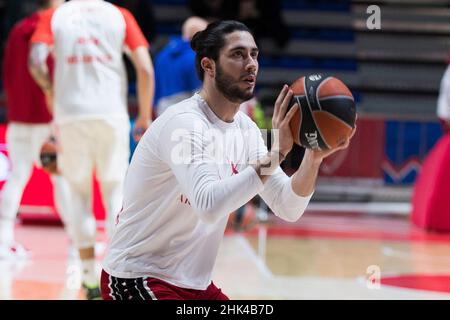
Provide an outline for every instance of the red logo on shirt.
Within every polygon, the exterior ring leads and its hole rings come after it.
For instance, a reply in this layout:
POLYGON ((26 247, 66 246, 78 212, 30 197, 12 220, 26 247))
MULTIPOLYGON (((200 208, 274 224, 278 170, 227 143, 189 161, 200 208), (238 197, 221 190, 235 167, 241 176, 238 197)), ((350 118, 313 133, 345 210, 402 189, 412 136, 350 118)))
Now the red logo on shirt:
POLYGON ((97 56, 86 55, 80 56, 73 55, 66 57, 66 62, 69 64, 87 63, 86 64, 97 62, 100 63, 107 63, 112 61, 112 56, 108 54, 107 55, 97 56))
POLYGON ((231 166, 232 174, 235 175, 233 174, 238 174, 239 172, 237 168, 237 164, 233 164, 233 162, 231 162, 231 166))
POLYGON ((186 204, 191 205, 189 199, 182 194, 181 194, 180 199, 180 201, 182 204, 186 204))
POLYGON ((85 37, 79 37, 76 41, 77 44, 83 45, 90 44, 94 44, 95 46, 99 46, 100 44, 100 40, 98 38, 92 37, 87 38, 85 37))

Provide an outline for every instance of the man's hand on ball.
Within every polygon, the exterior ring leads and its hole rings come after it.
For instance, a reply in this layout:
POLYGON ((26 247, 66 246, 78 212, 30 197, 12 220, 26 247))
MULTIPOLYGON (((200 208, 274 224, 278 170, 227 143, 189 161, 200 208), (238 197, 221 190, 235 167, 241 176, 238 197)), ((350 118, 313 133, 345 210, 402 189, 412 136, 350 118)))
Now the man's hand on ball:
POLYGON ((272 127, 274 134, 274 139, 272 145, 272 150, 279 151, 285 156, 290 152, 293 146, 294 141, 290 127, 290 122, 294 115, 297 108, 298 108, 298 104, 296 104, 288 111, 289 104, 293 96, 293 91, 285 84, 277 98, 274 107, 274 112, 272 120, 272 127))
POLYGON ((305 157, 314 162, 321 163, 323 159, 341 150, 348 148, 350 141, 354 135, 356 131, 356 124, 349 137, 343 141, 339 145, 338 147, 332 149, 324 150, 320 150, 306 149, 305 153, 305 157))

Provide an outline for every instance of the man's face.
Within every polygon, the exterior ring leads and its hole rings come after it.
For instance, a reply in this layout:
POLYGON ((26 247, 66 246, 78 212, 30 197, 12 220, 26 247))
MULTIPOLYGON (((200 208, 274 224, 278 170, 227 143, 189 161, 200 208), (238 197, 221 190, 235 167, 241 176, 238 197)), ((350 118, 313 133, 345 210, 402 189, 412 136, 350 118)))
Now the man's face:
POLYGON ((241 103, 252 98, 254 94, 254 90, 258 68, 258 49, 252 35, 245 31, 236 31, 225 36, 225 44, 220 53, 219 58, 216 64, 215 83, 218 90, 229 100, 237 103, 241 103))

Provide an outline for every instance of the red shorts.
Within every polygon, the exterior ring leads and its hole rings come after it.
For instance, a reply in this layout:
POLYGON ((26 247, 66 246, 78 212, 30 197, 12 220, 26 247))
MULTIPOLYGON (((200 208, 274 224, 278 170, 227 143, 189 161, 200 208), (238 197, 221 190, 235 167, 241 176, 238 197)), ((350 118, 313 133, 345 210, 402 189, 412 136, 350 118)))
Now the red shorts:
POLYGON ((114 277, 102 270, 101 279, 101 292, 103 300, 229 300, 229 298, 218 288, 212 283, 204 290, 198 290, 181 288, 170 284, 164 281, 151 277, 128 279, 114 277))

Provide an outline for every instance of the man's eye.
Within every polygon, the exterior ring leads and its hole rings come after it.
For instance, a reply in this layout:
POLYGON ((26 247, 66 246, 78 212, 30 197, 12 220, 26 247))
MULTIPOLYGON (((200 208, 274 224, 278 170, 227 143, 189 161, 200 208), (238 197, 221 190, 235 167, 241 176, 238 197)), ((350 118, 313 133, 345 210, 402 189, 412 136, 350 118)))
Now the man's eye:
POLYGON ((235 57, 239 57, 243 56, 242 52, 234 52, 233 56, 235 57))

